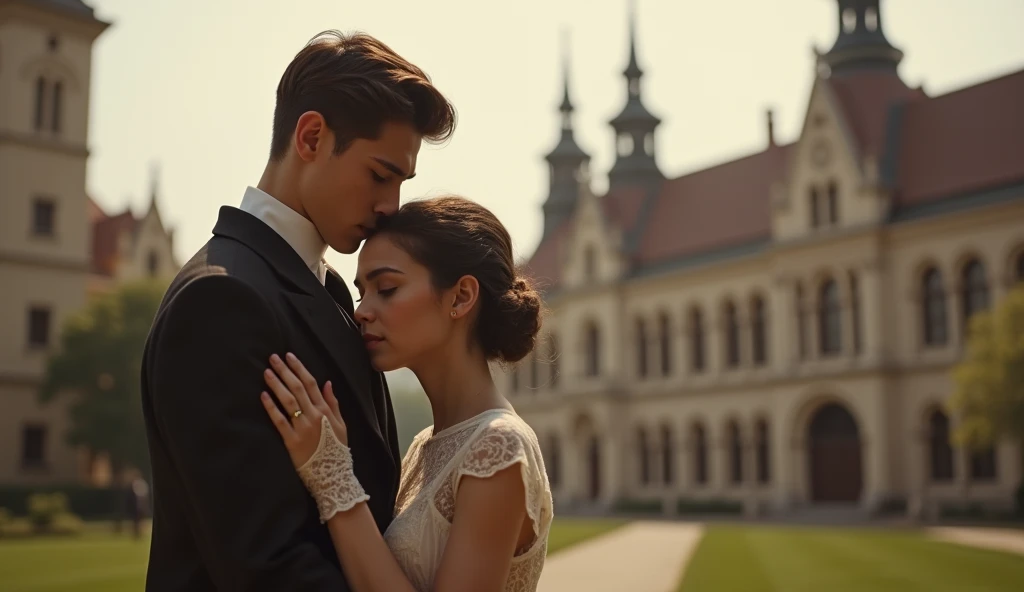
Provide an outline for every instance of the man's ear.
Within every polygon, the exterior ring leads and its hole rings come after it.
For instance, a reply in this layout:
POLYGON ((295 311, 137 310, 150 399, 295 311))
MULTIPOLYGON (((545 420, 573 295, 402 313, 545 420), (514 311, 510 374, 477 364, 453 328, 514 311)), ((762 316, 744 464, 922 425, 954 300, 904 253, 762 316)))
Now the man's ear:
POLYGON ((310 162, 316 159, 317 150, 322 150, 329 131, 324 118, 319 112, 309 111, 300 116, 296 124, 294 135, 294 143, 297 154, 304 161, 310 162))

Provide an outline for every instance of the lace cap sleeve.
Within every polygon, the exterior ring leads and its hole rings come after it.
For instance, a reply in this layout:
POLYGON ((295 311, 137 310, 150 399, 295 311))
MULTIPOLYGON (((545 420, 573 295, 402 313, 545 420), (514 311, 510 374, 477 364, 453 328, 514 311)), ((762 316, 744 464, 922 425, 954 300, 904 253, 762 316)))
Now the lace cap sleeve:
POLYGON ((479 478, 487 478, 518 464, 526 493, 526 510, 533 523, 535 534, 545 536, 552 517, 551 496, 539 444, 533 430, 520 419, 503 417, 492 420, 475 435, 468 444, 468 448, 453 476, 456 496, 461 476, 471 476, 479 478))

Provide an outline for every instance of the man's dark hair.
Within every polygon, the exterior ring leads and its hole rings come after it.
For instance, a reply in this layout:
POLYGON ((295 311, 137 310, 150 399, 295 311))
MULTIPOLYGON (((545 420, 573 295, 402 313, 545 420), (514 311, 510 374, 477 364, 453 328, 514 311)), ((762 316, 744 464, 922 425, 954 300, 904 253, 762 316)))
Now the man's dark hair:
POLYGON ((423 71, 400 56, 385 44, 371 36, 362 33, 346 34, 332 30, 319 33, 296 55, 283 74, 277 89, 270 156, 271 160, 280 160, 285 156, 299 117, 310 110, 320 113, 336 137, 335 153, 342 153, 354 139, 377 139, 384 123, 395 121, 411 124, 428 142, 444 142, 454 133, 456 121, 454 108, 434 86, 423 71))

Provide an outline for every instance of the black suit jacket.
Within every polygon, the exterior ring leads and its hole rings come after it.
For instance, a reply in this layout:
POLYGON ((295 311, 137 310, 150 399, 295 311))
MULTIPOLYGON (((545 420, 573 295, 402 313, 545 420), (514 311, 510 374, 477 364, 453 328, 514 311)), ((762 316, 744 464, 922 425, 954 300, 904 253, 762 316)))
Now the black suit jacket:
POLYGON ((282 441, 258 399, 265 386, 262 375, 271 354, 295 353, 321 384, 331 379, 348 427, 356 475, 370 497, 369 506, 381 531, 391 522, 401 469, 395 420, 384 377, 372 369, 355 322, 350 294, 332 269, 323 287, 298 255, 274 230, 253 216, 233 207, 222 207, 211 239, 181 270, 164 297, 145 347, 142 372, 142 402, 153 470, 154 522, 146 590, 152 592, 225 590, 343 592, 348 590, 326 527, 319 522, 317 507, 297 476, 282 441))

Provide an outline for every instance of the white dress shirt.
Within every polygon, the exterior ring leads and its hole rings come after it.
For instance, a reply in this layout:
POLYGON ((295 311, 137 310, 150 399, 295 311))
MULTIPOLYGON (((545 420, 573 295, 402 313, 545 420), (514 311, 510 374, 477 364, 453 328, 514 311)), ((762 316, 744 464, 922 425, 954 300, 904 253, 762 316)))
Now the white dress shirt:
POLYGON ((240 204, 240 209, 256 217, 265 223, 286 241, 302 259, 323 286, 326 275, 326 264, 324 260, 327 245, 313 223, 272 196, 257 188, 248 186, 240 204))

